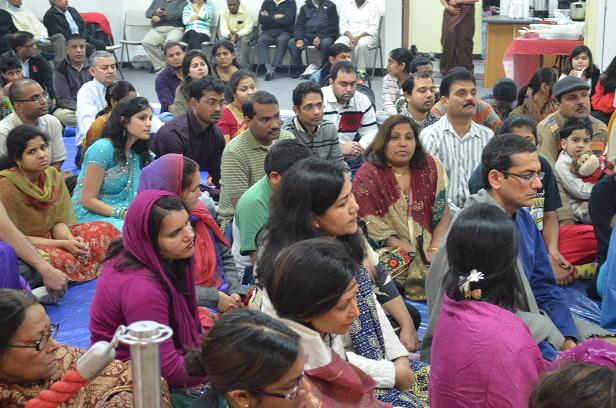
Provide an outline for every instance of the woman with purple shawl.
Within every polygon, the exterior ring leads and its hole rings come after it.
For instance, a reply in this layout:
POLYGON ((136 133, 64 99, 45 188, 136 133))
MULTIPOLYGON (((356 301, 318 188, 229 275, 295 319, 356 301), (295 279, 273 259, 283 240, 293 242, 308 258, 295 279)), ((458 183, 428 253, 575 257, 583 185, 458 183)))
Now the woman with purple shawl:
MULTIPOLYGON (((119 325, 128 325, 136 321, 147 320, 170 326, 173 330, 173 337, 160 344, 161 375, 168 381, 170 388, 183 388, 204 382, 205 378, 189 377, 184 366, 184 350, 198 346, 201 338, 201 325, 198 314, 195 296, 193 261, 194 247, 194 233, 188 219, 188 214, 181 200, 169 192, 149 190, 139 193, 128 209, 123 227, 123 239, 112 244, 103 268, 90 309, 90 330, 92 343, 102 340, 110 341, 119 325)), ((130 358, 129 347, 122 344, 117 349, 117 358, 125 361, 130 358)))
POLYGON ((526 407, 532 385, 547 365, 525 322, 514 313, 523 305, 523 284, 519 279, 516 268, 519 243, 512 220, 499 207, 488 204, 476 204, 461 211, 453 224, 447 238, 446 247, 450 268, 443 281, 444 297, 442 306, 436 322, 432 347, 432 362, 429 386, 430 406, 434 408, 479 407, 526 407))
POLYGON ((180 154, 166 154, 151 163, 142 170, 138 188, 139 192, 150 189, 167 191, 180 197, 189 213, 189 219, 195 231, 195 242, 194 269, 197 304, 208 308, 216 312, 223 313, 243 307, 240 296, 243 293, 239 277, 236 272, 234 260, 227 241, 224 237, 217 223, 199 199, 201 195, 200 185, 199 168, 198 164, 193 160, 180 154))

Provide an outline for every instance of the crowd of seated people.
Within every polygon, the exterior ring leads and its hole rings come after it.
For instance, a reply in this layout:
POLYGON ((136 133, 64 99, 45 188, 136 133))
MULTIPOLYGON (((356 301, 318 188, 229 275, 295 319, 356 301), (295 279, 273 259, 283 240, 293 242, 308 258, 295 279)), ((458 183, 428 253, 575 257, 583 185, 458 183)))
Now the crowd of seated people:
MULTIPOLYGON (((377 1, 264 0, 255 14, 238 0, 228 0, 223 11, 206 0, 154 0, 144 13, 152 24, 142 43, 157 75, 152 87, 159 101, 145 99, 131 82, 117 79, 117 60, 85 27, 84 18, 65 0, 52 0, 40 27, 21 0, 11 0, 0 16, 13 25, 1 40, 0 161, 0 406, 21 407, 63 377, 85 351, 55 341, 59 328, 42 307, 71 297, 70 283, 94 281, 87 318, 90 343, 113 340, 117 327, 148 319, 170 327, 174 334, 160 345, 161 404, 166 407, 505 407, 608 406, 616 362, 614 346, 605 341, 616 329, 616 175, 616 132, 607 130, 614 108, 616 59, 600 74, 587 47, 574 48, 561 77, 553 69, 539 68, 524 87, 503 77, 487 95, 480 95, 480 83, 472 71, 458 66, 435 78, 432 61, 401 47, 389 50, 382 92, 375 96, 365 70, 381 29, 377 1), (564 288, 578 279, 587 279, 588 296, 601 299, 599 325, 573 314, 564 288), (289 106, 258 84, 283 74, 288 50, 291 76, 306 78, 287 90, 289 106), (61 171, 68 155, 62 131, 75 127, 76 172, 61 171), (320 57, 310 70, 302 57, 314 46, 320 57), (266 73, 252 73, 250 53, 266 73), (581 386, 583 379, 595 381, 594 394, 581 386)), ((113 362, 65 403, 67 407, 133 407, 130 349, 122 343, 113 362)))

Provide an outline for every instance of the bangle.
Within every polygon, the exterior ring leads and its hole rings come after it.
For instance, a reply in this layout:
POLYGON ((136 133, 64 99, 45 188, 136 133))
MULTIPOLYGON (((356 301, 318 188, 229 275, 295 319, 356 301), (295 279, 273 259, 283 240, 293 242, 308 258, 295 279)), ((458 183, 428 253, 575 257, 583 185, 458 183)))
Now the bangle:
POLYGON ((119 219, 123 219, 125 214, 127 210, 125 207, 114 207, 112 211, 111 217, 119 219))
POLYGON ((438 248, 434 247, 430 247, 432 248, 429 248, 427 252, 434 252, 438 251, 438 248))

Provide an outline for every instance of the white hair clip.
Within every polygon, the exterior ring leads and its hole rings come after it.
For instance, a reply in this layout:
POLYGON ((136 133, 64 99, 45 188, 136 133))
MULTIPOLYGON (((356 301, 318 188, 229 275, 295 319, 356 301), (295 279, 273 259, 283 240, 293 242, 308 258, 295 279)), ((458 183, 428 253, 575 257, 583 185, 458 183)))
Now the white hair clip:
POLYGON ((466 299, 472 298, 476 300, 481 299, 481 289, 470 290, 470 286, 471 282, 478 282, 484 278, 484 273, 480 272, 475 269, 473 269, 467 277, 460 276, 459 281, 459 287, 460 291, 466 299))

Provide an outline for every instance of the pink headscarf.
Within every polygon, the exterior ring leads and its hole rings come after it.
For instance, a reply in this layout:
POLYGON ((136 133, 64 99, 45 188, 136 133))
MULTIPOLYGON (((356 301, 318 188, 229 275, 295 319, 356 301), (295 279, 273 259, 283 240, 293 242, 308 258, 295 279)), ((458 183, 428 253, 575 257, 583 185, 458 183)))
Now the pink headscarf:
POLYGON ((188 295, 184 296, 176 290, 164 271, 158 254, 152 242, 156 237, 149 237, 148 219, 152 208, 159 199, 165 196, 174 196, 169 192, 157 190, 148 190, 138 194, 127 210, 123 227, 123 248, 149 269, 153 273, 168 287, 171 302, 170 321, 175 323, 173 330, 177 343, 186 348, 198 346, 200 339, 200 322, 197 310, 194 281, 193 259, 184 272, 184 286, 188 291, 188 295))
MULTIPOLYGON (((195 226, 196 233, 195 244, 196 251, 194 259, 195 283, 196 285, 220 289, 223 284, 223 278, 217 273, 216 254, 215 244, 212 239, 210 233, 224 245, 230 247, 213 217, 200 201, 197 207, 191 211, 191 214, 199 219, 195 226)), ((150 189, 167 191, 178 196, 182 196, 182 183, 184 163, 184 156, 180 154, 165 154, 145 167, 141 173, 138 190, 139 192, 150 189)))

